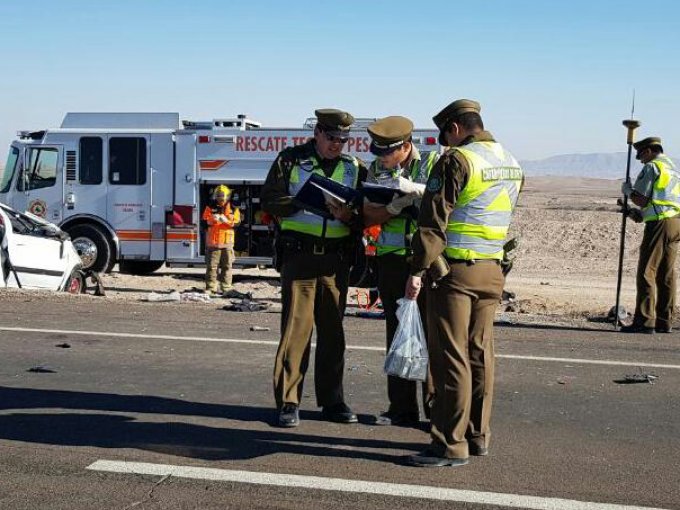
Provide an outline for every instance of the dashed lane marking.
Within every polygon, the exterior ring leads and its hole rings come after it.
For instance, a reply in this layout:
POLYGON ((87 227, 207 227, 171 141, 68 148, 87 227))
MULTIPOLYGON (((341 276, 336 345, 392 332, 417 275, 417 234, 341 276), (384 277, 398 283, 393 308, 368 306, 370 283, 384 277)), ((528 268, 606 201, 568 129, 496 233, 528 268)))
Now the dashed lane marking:
POLYGON ((87 467, 88 470, 128 474, 164 476, 192 479, 252 484, 256 485, 369 494, 419 499, 490 505, 502 507, 537 510, 663 510, 647 507, 601 503, 503 493, 486 492, 408 484, 390 483, 322 477, 197 467, 120 461, 98 460, 87 467))
MULTIPOLYGON (((192 341, 278 346, 278 341, 243 339, 235 339, 207 337, 125 333, 98 331, 67 330, 11 327, 0 326, 0 331, 74 335, 91 336, 102 336, 120 338, 133 338, 159 340, 192 341)), ((496 358, 535 361, 614 366, 649 368, 680 369, 680 365, 653 363, 634 361, 604 360, 536 356, 503 354, 495 354, 496 358)), ((355 345, 347 345, 348 350, 384 352, 384 347, 355 345)))

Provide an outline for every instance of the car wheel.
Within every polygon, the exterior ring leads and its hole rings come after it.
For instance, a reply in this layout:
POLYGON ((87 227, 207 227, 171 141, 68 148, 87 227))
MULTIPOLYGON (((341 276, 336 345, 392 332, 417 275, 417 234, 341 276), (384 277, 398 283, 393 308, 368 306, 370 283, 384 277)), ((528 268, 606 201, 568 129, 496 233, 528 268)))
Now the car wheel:
POLYGON ((162 267, 165 261, 146 261, 124 260, 119 263, 119 272, 124 274, 141 275, 150 274, 162 267))
POLYGON ((70 236, 74 247, 78 253, 81 259, 83 268, 97 272, 103 272, 109 267, 112 257, 112 251, 106 236, 102 229, 96 226, 88 224, 80 224, 67 229, 67 232, 70 236))
POLYGON ((80 270, 74 270, 67 282, 65 287, 65 291, 70 294, 79 294, 84 293, 85 290, 84 277, 80 270))

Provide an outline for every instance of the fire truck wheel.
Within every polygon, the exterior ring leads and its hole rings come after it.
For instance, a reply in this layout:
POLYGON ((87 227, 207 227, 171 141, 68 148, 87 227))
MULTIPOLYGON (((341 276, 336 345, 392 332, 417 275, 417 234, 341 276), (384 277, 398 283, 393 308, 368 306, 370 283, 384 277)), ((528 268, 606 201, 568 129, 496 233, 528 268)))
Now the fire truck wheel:
POLYGON ((112 251, 105 234, 102 229, 94 225, 86 224, 80 224, 67 229, 67 233, 71 236, 72 242, 81 259, 84 270, 91 270, 97 272, 103 272, 109 267, 112 256, 112 251))
POLYGON ((140 275, 151 274, 163 266, 164 261, 143 261, 128 260, 119 262, 119 272, 127 274, 140 275))
POLYGON ((85 289, 83 273, 77 269, 72 273, 67 282, 64 290, 70 294, 79 294, 84 293, 85 289))

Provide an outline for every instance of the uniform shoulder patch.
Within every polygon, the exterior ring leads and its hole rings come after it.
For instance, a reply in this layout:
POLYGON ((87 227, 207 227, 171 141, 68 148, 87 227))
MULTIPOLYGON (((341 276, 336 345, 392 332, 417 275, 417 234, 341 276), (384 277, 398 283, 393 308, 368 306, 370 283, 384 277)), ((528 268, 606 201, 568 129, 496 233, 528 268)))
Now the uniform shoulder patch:
POLYGON ((427 183, 427 190, 430 192, 435 193, 441 190, 443 183, 442 178, 438 175, 431 175, 427 183))

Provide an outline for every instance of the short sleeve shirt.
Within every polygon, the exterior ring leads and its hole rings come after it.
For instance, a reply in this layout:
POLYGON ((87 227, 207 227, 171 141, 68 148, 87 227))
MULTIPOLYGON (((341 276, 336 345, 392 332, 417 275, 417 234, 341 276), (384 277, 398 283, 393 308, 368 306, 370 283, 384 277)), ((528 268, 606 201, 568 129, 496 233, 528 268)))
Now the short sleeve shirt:
POLYGON ((645 164, 637 178, 633 187, 634 191, 643 196, 649 198, 651 197, 654 183, 659 178, 659 170, 652 162, 645 164))

